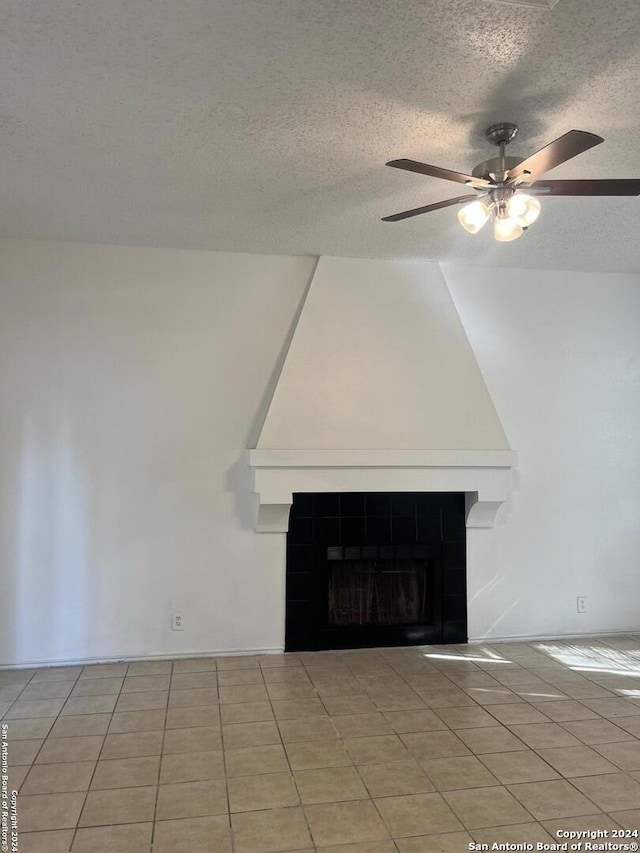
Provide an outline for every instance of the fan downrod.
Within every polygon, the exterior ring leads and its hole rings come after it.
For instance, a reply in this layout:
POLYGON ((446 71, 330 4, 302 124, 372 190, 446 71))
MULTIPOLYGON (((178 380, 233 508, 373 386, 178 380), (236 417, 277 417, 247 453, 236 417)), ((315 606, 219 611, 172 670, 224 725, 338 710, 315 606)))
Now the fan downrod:
POLYGON ((515 137, 518 133, 519 129, 515 123, 509 122, 504 122, 495 124, 486 129, 485 136, 489 143, 497 146, 509 144, 515 137))

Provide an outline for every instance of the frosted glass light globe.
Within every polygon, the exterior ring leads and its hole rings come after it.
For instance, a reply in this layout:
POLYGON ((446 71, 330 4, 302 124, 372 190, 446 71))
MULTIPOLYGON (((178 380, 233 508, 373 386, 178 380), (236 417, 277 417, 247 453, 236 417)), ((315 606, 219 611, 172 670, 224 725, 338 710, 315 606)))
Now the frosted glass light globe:
POLYGON ((489 218, 491 210, 489 206, 480 201, 474 201, 459 210, 457 214, 458 219, 463 228, 469 233, 473 234, 477 233, 482 228, 489 218))
POLYGON ((509 217, 505 218, 496 218, 494 224, 494 236, 497 241, 502 242, 508 242, 517 239, 522 233, 523 229, 521 225, 517 222, 509 217))
POLYGON ((534 223, 537 219, 541 210, 540 202, 535 198, 523 193, 515 193, 509 200, 507 207, 509 217, 524 228, 534 223))

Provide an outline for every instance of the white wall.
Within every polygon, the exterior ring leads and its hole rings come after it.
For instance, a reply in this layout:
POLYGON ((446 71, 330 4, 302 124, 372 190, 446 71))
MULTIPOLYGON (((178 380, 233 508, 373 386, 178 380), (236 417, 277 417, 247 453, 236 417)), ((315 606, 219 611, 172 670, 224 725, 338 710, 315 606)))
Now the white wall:
POLYGON ((607 632, 640 628, 640 276, 495 269, 447 266, 444 273, 508 438, 519 457, 512 497, 499 514, 495 529, 467 531, 473 561, 468 566, 470 636, 477 638, 607 632), (577 614, 576 596, 587 595, 588 613, 577 614))
POLYGON ((284 541, 241 528, 230 484, 313 267, 313 259, 8 241, 0 243, 0 417, 1 561, 0 664, 52 660, 282 647, 284 541), (184 609, 185 631, 169 631, 169 612, 174 605, 184 609))
MULTIPOLYGON (((281 647, 283 639, 284 537, 244 529, 236 502, 240 453, 255 436, 264 398, 313 267, 313 259, 7 241, 0 244, 0 575, 0 664, 281 647), (186 630, 176 634, 167 627, 172 606, 184 609, 186 630)), ((510 443, 520 460, 512 497, 493 530, 472 531, 474 562, 469 568, 471 636, 516 636, 639 629, 640 585, 639 345, 640 281, 633 276, 445 268, 446 277, 510 443), (589 613, 575 614, 575 595, 588 595, 589 613)))

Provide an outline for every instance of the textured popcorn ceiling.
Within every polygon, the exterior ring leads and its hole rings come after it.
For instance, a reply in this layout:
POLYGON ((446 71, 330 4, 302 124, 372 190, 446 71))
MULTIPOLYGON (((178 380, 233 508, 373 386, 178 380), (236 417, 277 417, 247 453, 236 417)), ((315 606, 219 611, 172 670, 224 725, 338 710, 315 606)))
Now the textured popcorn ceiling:
POLYGON ((553 171, 555 177, 640 177, 640 3, 636 0, 562 0, 552 11, 481 0, 67 0, 6 0, 0 7, 0 234, 54 239, 256 252, 423 258, 508 266, 640 271, 640 199, 545 199, 541 219, 518 242, 496 245, 489 229, 474 237, 461 231, 452 208, 400 223, 380 223, 384 215, 460 194, 459 185, 385 168, 387 159, 405 156, 465 171, 493 153, 482 137, 486 125, 501 120, 517 120, 522 130, 510 153, 526 155, 569 129, 584 129, 605 136, 606 143, 553 171))

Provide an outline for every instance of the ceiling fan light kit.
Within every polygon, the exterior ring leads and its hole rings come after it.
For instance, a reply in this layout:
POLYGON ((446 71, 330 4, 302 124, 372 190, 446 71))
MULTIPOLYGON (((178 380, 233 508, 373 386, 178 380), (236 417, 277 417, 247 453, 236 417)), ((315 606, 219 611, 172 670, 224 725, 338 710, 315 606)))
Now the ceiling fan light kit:
POLYGON ((477 165, 470 175, 406 159, 389 161, 387 165, 396 168, 462 183, 480 195, 465 195, 384 217, 382 221, 398 221, 449 206, 470 202, 458 211, 458 221, 469 234, 477 234, 489 219, 493 218, 495 240, 502 242, 509 242, 518 238, 540 215, 541 205, 536 195, 587 196, 640 196, 640 179, 584 180, 538 180, 543 174, 575 156, 604 141, 602 137, 584 131, 574 130, 568 132, 526 159, 505 155, 505 148, 518 134, 518 126, 510 121, 490 126, 485 132, 486 140, 499 147, 499 155, 477 165))

